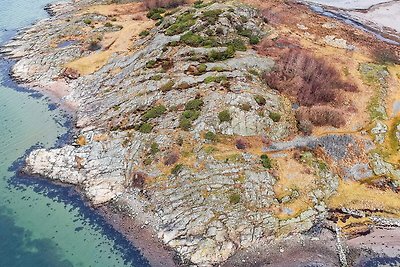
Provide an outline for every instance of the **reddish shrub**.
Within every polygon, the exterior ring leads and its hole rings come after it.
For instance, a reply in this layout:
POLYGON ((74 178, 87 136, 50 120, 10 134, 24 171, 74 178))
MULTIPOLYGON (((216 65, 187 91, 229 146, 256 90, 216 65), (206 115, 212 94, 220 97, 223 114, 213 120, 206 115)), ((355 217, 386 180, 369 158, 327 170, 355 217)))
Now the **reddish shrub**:
POLYGON ((159 8, 174 8, 184 4, 188 1, 185 0, 143 0, 143 2, 144 6, 148 9, 159 8))
POLYGON ((313 131, 313 127, 312 123, 308 120, 299 120, 298 123, 297 127, 299 131, 303 133, 305 135, 311 135, 312 131, 313 131))
POLYGON ((145 173, 136 171, 132 173, 132 180, 130 182, 130 186, 135 187, 141 189, 143 189, 147 175, 145 173))
POLYGON ((164 164, 168 166, 175 164, 179 159, 179 154, 177 152, 173 151, 174 152, 169 152, 164 158, 164 164))
POLYGON ((342 81, 339 72, 334 68, 329 65, 322 59, 316 58, 310 53, 300 49, 291 49, 284 53, 277 63, 275 71, 265 74, 263 77, 269 86, 279 91, 294 97, 299 104, 305 106, 310 106, 318 104, 325 104, 335 102, 339 91, 343 90, 350 91, 356 91, 356 87, 349 83, 342 81))
POLYGON ((303 107, 298 110, 296 114, 296 117, 299 122, 304 121, 310 121, 313 125, 318 126, 325 126, 330 125, 338 128, 345 125, 346 122, 343 116, 343 113, 334 108, 327 106, 313 106, 315 107, 307 108, 303 107))
POLYGON ((372 55, 376 62, 380 64, 400 64, 400 55, 397 51, 393 49, 383 48, 377 48, 372 51, 372 55))
POLYGON ((283 50, 288 49, 298 48, 299 46, 297 42, 288 38, 279 37, 279 38, 274 39, 264 38, 256 47, 258 54, 266 56, 276 56, 282 53, 283 50))
POLYGON ((243 138, 239 138, 237 139, 236 140, 236 148, 239 149, 243 150, 247 148, 248 144, 247 144, 246 140, 242 139, 243 138))

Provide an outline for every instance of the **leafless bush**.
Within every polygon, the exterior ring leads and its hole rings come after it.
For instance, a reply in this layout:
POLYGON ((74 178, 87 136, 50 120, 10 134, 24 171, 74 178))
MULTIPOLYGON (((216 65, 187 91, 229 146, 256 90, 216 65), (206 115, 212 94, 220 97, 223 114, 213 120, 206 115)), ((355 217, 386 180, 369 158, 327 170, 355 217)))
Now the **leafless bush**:
POLYGON ((299 104, 303 106, 310 106, 322 104, 334 103, 338 97, 338 93, 342 90, 349 91, 356 91, 356 87, 350 83, 342 81, 340 74, 336 69, 329 65, 322 58, 316 58, 310 53, 300 49, 290 49, 280 57, 277 63, 276 70, 264 75, 264 79, 270 87, 294 97, 299 104))
POLYGON ((237 149, 243 150, 247 148, 248 144, 249 143, 245 142, 247 141, 241 138, 237 138, 239 139, 236 139, 235 144, 237 149))
POLYGON ((143 173, 144 172, 134 171, 131 176, 131 180, 128 182, 130 183, 129 186, 141 189, 143 189, 145 183, 146 177, 147 179, 147 174, 143 173))
POLYGON ((270 39, 267 37, 262 40, 256 47, 258 54, 265 56, 276 56, 280 54, 285 50, 291 49, 300 47, 299 46, 299 44, 294 40, 284 37, 280 37, 275 39, 270 39))
POLYGON ((372 55, 376 62, 380 64, 400 64, 400 54, 398 54, 396 50, 392 49, 384 48, 376 48, 372 51, 372 55))
POLYGON ((168 166, 175 164, 179 159, 179 154, 177 152, 173 151, 171 152, 169 152, 164 158, 164 164, 168 166))
POLYGON ((298 130, 303 133, 303 134, 308 136, 312 134, 313 128, 313 124, 308 120, 299 120, 297 126, 298 130))
POLYGON ((144 6, 148 9, 159 8, 174 8, 184 4, 188 1, 185 0, 143 0, 143 2, 144 6))
POLYGON ((345 125, 346 122, 344 118, 343 113, 334 108, 327 106, 313 106, 315 107, 307 108, 303 107, 298 110, 296 114, 296 117, 299 122, 304 121, 310 121, 313 125, 318 126, 333 126, 338 128, 345 125))

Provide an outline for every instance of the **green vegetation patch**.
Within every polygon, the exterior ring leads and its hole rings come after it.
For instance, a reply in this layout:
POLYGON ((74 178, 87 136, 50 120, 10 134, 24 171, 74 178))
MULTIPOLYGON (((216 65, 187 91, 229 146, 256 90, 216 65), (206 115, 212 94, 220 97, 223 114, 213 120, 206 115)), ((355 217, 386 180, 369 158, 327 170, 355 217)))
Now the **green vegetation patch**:
POLYGON ((267 156, 269 155, 264 154, 260 156, 261 160, 261 163, 263 167, 267 169, 271 169, 272 168, 272 164, 271 159, 267 156))
POLYGON ((160 90, 163 92, 167 92, 173 89, 174 84, 175 86, 175 81, 171 80, 169 81, 165 84, 161 86, 160 90))
POLYGON ((239 203, 241 199, 241 197, 239 193, 233 193, 229 196, 229 200, 230 204, 234 205, 239 203))
POLYGON ((147 17, 154 20, 158 20, 162 19, 162 14, 166 12, 167 11, 163 8, 155 8, 151 9, 147 14, 147 17))
POLYGON ((216 141, 217 137, 216 134, 210 131, 209 131, 205 133, 204 137, 205 139, 210 141, 212 142, 216 141))
POLYGON ((359 65, 359 71, 361 75, 364 82, 375 89, 374 96, 370 100, 368 104, 367 108, 370 114, 370 120, 383 120, 387 119, 384 100, 386 95, 386 91, 388 86, 387 81, 389 74, 387 67, 385 65, 381 65, 369 63, 359 65))
POLYGON ((224 122, 228 122, 232 120, 231 114, 230 114, 229 110, 225 110, 221 111, 218 115, 218 117, 221 123, 224 122))
POLYGON ((213 10, 211 10, 203 12, 202 17, 201 15, 201 20, 208 22, 208 23, 213 25, 214 24, 218 21, 219 17, 223 12, 223 10, 217 9, 213 10))
POLYGON ((245 42, 241 39, 237 38, 235 39, 234 39, 230 41, 226 44, 227 47, 232 46, 235 51, 246 51, 247 49, 245 42))
POLYGON ((212 50, 208 53, 207 57, 208 61, 212 62, 221 61, 234 57, 236 51, 234 47, 230 45, 225 49, 227 50, 221 51, 212 50))
POLYGON ((185 106, 185 110, 196 110, 200 111, 202 106, 204 105, 204 101, 200 98, 196 98, 196 99, 191 100, 187 102, 185 106))
POLYGON ((157 105, 149 110, 142 116, 142 120, 145 121, 147 121, 153 118, 155 118, 159 117, 165 113, 167 109, 166 108, 165 106, 161 105, 157 105))
POLYGON ((185 44, 189 46, 196 47, 201 47, 199 46, 208 47, 214 47, 219 46, 219 44, 217 40, 215 38, 211 37, 204 37, 200 35, 196 34, 191 31, 188 31, 188 32, 181 36, 180 41, 185 44))
POLYGON ((147 30, 144 30, 138 34, 140 35, 138 36, 143 37, 147 36, 151 33, 147 30))
POLYGON ((228 80, 226 76, 224 75, 220 75, 222 76, 209 76, 204 79, 204 82, 207 84, 213 82, 220 83, 228 80))
POLYGON ((171 174, 175 175, 179 174, 179 172, 183 169, 184 165, 182 164, 178 164, 174 166, 171 170, 171 174))
POLYGON ((266 104, 266 100, 263 96, 259 95, 255 95, 257 96, 254 96, 254 98, 258 105, 262 106, 266 104))
POLYGON ((194 15, 192 11, 187 11, 178 17, 174 23, 168 27, 165 33, 166 35, 170 36, 180 34, 188 30, 194 25, 196 20, 195 21, 194 15))
POLYGON ((138 130, 140 131, 138 132, 145 133, 150 133, 152 131, 153 127, 150 123, 145 123, 141 124, 138 130))
POLYGON ((281 114, 276 112, 270 112, 269 115, 270 119, 275 122, 279 122, 281 118, 281 114))
POLYGON ((180 128, 185 131, 189 131, 192 127, 192 122, 196 120, 200 116, 201 108, 204 104, 203 100, 199 98, 200 99, 194 99, 187 102, 185 106, 185 110, 182 114, 180 118, 179 125, 180 128))
POLYGON ((158 143, 154 142, 153 142, 150 147, 150 153, 153 155, 157 154, 160 150, 159 147, 158 143))

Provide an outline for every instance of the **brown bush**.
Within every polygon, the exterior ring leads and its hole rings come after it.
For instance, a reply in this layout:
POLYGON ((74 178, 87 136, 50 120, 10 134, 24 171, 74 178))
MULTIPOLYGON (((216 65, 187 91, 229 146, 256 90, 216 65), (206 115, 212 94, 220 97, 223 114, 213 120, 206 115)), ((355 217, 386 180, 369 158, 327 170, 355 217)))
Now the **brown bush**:
POLYGON ((296 48, 299 48, 299 44, 294 40, 284 37, 279 37, 275 39, 270 39, 267 37, 262 40, 256 47, 258 54, 265 56, 276 56, 280 54, 285 50, 296 48))
POLYGON ((350 91, 356 91, 356 87, 352 84, 342 81, 341 77, 338 71, 320 58, 315 57, 310 53, 300 49, 295 48, 289 50, 283 54, 277 63, 275 71, 263 75, 265 82, 272 88, 289 95, 295 97, 299 105, 306 106, 310 106, 337 102, 338 94, 341 90, 350 91))
POLYGON ((376 48, 372 51, 372 55, 375 61, 380 64, 400 64, 400 55, 397 51, 393 49, 383 48, 376 48))
POLYGON ((144 6, 148 9, 159 8, 174 8, 184 4, 188 1, 184 0, 143 0, 143 2, 144 6))
POLYGON ((175 164, 179 159, 179 154, 177 152, 173 151, 171 152, 169 152, 164 158, 164 164, 168 166, 175 164))
POLYGON ((337 128, 343 126, 347 123, 344 118, 343 113, 334 108, 327 106, 313 106, 315 107, 307 108, 303 107, 297 110, 296 117, 299 122, 307 121, 311 122, 314 126, 333 126, 337 128))
POLYGON ((130 182, 129 186, 141 189, 143 189, 145 183, 146 177, 147 179, 147 174, 146 174, 142 172, 136 171, 132 173, 132 178, 130 182))
POLYGON ((308 120, 299 120, 297 126, 298 130, 303 133, 303 134, 308 136, 312 134, 313 128, 313 124, 308 120))
POLYGON ((235 144, 237 149, 243 150, 247 148, 248 147, 248 143, 246 142, 247 141, 241 138, 237 138, 239 139, 236 139, 235 144))

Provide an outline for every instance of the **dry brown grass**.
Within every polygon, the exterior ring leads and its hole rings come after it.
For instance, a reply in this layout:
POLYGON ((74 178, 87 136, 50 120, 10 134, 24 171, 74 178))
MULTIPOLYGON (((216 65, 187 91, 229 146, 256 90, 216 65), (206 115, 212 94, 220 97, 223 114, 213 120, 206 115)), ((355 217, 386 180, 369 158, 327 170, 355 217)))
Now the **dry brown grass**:
POLYGON ((351 209, 365 210, 380 210, 386 213, 392 213, 398 217, 400 214, 400 200, 399 195, 392 191, 384 191, 374 188, 368 187, 367 185, 356 182, 349 181, 349 182, 340 181, 339 185, 338 192, 328 200, 327 204, 329 208, 336 209, 344 207, 351 209))

